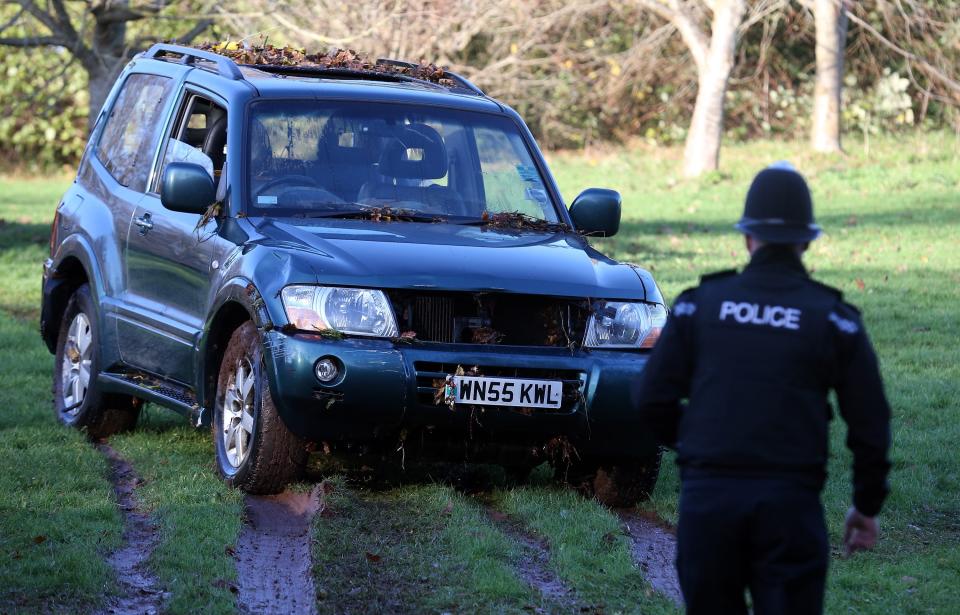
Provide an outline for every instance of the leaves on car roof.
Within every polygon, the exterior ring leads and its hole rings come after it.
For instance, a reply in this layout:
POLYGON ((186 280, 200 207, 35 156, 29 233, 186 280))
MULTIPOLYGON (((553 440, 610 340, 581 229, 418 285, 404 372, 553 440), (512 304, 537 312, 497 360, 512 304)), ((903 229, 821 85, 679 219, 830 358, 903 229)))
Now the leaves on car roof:
POLYGON ((327 69, 391 75, 401 75, 450 87, 456 85, 455 80, 449 76, 444 68, 432 63, 422 62, 408 66, 403 63, 385 62, 379 59, 372 59, 355 50, 335 48, 324 52, 308 53, 305 49, 288 46, 279 47, 265 42, 258 44, 225 41, 220 43, 206 42, 196 45, 197 49, 213 52, 228 57, 238 64, 260 66, 268 66, 327 69))

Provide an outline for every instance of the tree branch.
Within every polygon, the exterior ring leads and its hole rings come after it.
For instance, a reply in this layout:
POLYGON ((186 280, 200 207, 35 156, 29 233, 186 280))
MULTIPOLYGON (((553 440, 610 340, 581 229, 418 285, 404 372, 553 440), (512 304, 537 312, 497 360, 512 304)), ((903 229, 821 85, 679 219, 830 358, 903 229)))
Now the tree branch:
POLYGON ((189 44, 198 36, 208 29, 215 22, 211 19, 207 18, 199 21, 193 28, 181 35, 173 38, 173 40, 181 44, 189 44))
POLYGON ((34 37, 10 38, 0 38, 0 45, 4 46, 19 47, 24 48, 29 47, 52 46, 65 46, 64 41, 58 37, 54 36, 36 36, 34 37))
POLYGON ((887 38, 867 22, 848 10, 847 15, 850 21, 861 27, 873 36, 883 45, 900 55, 907 60, 916 64, 918 68, 927 73, 952 91, 955 97, 960 101, 960 83, 923 58, 914 53, 899 46, 887 38))
POLYGON ((700 70, 705 70, 709 48, 709 36, 697 23, 692 14, 677 0, 639 0, 639 4, 647 8, 672 24, 678 31, 700 70))

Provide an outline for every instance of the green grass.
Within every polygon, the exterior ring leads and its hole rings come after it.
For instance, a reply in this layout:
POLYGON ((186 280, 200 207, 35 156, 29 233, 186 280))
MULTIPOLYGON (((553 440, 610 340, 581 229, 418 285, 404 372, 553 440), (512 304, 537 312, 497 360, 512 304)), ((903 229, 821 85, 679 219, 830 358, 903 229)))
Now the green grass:
POLYGON ((418 486, 384 492, 366 492, 349 489, 341 479, 332 493, 326 496, 327 512, 314 520, 314 572, 319 596, 318 607, 321 613, 350 612, 521 612, 524 605, 539 604, 540 600, 513 573, 512 564, 521 554, 519 548, 491 524, 477 505, 450 488, 436 485, 418 486))
MULTIPOLYGON (((893 490, 881 518, 883 540, 874 552, 832 560, 827 595, 827 612, 888 613, 954 613, 960 564, 960 424, 957 420, 960 374, 957 288, 960 283, 960 244, 956 239, 960 209, 960 141, 948 134, 917 135, 872 142, 869 158, 855 142, 843 158, 812 155, 802 143, 755 143, 724 148, 723 171, 697 181, 679 178, 679 149, 619 148, 548 156, 568 202, 587 186, 618 188, 624 196, 624 220, 618 237, 594 242, 602 252, 650 268, 669 301, 706 271, 739 266, 746 260, 742 238, 732 229, 752 175, 770 161, 789 158, 809 177, 824 236, 814 244, 806 259, 816 278, 840 288, 861 309, 879 355, 894 415, 893 490)), ((50 359, 36 333, 40 272, 51 214, 66 180, 0 180, 0 441, 0 610, 85 610, 114 585, 101 557, 119 542, 121 524, 113 505, 105 461, 78 435, 55 425, 49 403, 50 359), (48 537, 36 546, 34 536, 48 537)), ((388 591, 408 598, 411 609, 516 611, 539 600, 512 572, 521 550, 485 518, 482 508, 442 487, 421 486, 377 494, 342 491, 336 514, 317 520, 317 583, 328 594, 327 611, 337 608, 331 597, 354 583, 366 597, 388 591), (376 567, 365 558, 367 551, 382 556, 376 567)), ((148 428, 113 442, 148 480, 139 493, 161 525, 163 541, 151 564, 172 591, 172 609, 230 610, 230 597, 209 582, 233 573, 223 548, 235 537, 240 513, 236 496, 216 483, 208 438, 159 411, 151 411, 148 428)), ((501 494, 499 505, 551 542, 553 568, 583 597, 603 596, 605 603, 629 611, 656 612, 664 607, 630 566, 616 520, 598 506, 550 489, 528 488, 501 494)), ((843 514, 850 502, 849 456, 844 447, 845 428, 839 419, 833 426, 830 476, 823 495, 834 552, 839 553, 843 514)), ((671 522, 676 520, 677 471, 668 457, 653 499, 645 505, 671 522)))
POLYGON ((667 599, 655 594, 632 562, 628 540, 618 519, 609 511, 595 502, 586 500, 570 490, 535 488, 521 488, 498 494, 498 505, 503 511, 517 518, 537 534, 546 538, 550 548, 550 564, 556 573, 589 604, 604 612, 635 612, 640 609, 645 613, 672 613, 677 611, 667 599))
POLYGON ((208 431, 195 430, 182 417, 162 408, 148 405, 135 432, 111 438, 111 445, 127 459, 145 480, 136 492, 140 502, 158 519, 161 541, 150 560, 150 565, 171 597, 166 607, 170 613, 235 613, 235 597, 229 590, 229 585, 235 585, 237 576, 234 560, 227 550, 233 550, 242 525, 242 497, 240 492, 229 488, 217 476, 213 463, 213 449, 208 431))
MULTIPOLYGON (((121 543, 122 519, 115 504, 106 460, 77 432, 61 427, 55 420, 50 399, 52 359, 38 335, 41 265, 46 257, 51 215, 69 180, 0 180, 0 347, 0 469, 0 611, 79 612, 101 605, 105 594, 118 591, 105 557, 121 543)), ((217 480, 212 467, 213 452, 208 433, 194 431, 182 418, 166 410, 148 407, 136 433, 112 439, 110 443, 129 459, 146 481, 136 492, 143 505, 154 513, 160 528, 161 542, 149 563, 171 596, 167 608, 171 613, 235 612, 234 596, 216 580, 235 581, 235 564, 224 548, 235 543, 241 523, 240 496, 217 480)))

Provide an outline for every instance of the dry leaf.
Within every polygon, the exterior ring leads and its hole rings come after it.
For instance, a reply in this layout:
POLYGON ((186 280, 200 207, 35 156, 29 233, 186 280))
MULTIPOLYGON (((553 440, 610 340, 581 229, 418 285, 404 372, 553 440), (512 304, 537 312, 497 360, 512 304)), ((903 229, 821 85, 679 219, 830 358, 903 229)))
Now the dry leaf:
POLYGON ((861 291, 865 290, 865 284, 863 280, 859 278, 858 277, 855 281, 857 288, 861 291))
POLYGON ((368 561, 372 563, 379 563, 382 559, 380 555, 374 554, 366 551, 365 556, 368 561))
POLYGON ((33 538, 33 542, 38 545, 41 544, 47 540, 47 537, 43 535, 38 535, 33 538))

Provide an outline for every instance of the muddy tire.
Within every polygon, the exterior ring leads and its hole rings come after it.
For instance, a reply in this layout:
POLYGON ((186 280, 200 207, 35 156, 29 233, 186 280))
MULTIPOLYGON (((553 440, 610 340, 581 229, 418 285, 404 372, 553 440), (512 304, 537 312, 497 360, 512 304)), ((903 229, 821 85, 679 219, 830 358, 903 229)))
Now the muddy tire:
POLYGON ((304 469, 308 454, 305 442, 288 430, 280 417, 272 398, 264 366, 261 342, 255 325, 248 321, 235 330, 230 339, 221 362, 218 379, 212 431, 219 474, 229 484, 251 494, 271 494, 281 492, 287 484, 297 479, 304 469))
POLYGON ((68 302, 62 318, 57 339, 52 390, 54 410, 57 420, 64 424, 84 431, 92 439, 102 439, 121 432, 132 430, 136 425, 141 405, 140 400, 128 395, 102 393, 96 380, 100 369, 100 339, 96 309, 87 284, 83 284, 75 290, 68 302))
POLYGON ((561 471, 557 470, 557 477, 587 496, 593 498, 605 505, 612 507, 632 507, 641 501, 647 499, 653 491, 659 475, 662 452, 659 448, 655 454, 646 459, 597 460, 583 460, 561 471))

